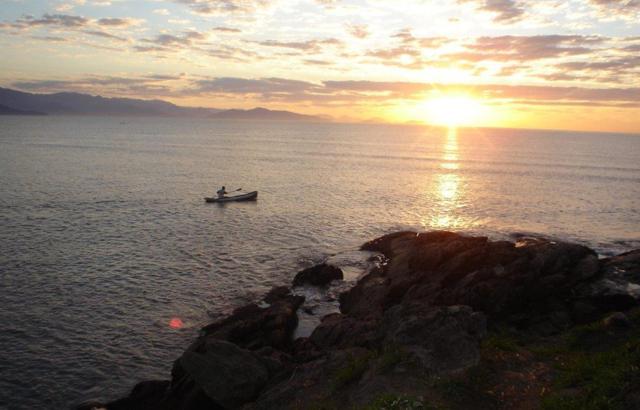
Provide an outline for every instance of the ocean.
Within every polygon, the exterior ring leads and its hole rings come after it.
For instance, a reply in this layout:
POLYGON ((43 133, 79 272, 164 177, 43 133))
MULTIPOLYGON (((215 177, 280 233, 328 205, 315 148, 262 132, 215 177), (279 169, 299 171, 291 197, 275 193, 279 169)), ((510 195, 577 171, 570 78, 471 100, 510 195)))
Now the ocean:
POLYGON ((605 256, 640 248, 640 135, 501 129, 453 129, 396 125, 217 121, 204 119, 51 117, 0 117, 0 409, 62 409, 88 399, 113 399, 126 394, 138 380, 168 379, 171 365, 197 333, 199 328, 244 303, 255 300, 274 285, 288 284, 298 270, 332 257, 349 265, 350 255, 365 241, 392 231, 442 229, 506 239, 521 234, 548 236, 585 244, 605 256), (205 204, 203 196, 212 196, 223 184, 229 190, 260 191, 256 203, 205 204), (168 324, 176 317, 184 324, 177 329, 168 324))

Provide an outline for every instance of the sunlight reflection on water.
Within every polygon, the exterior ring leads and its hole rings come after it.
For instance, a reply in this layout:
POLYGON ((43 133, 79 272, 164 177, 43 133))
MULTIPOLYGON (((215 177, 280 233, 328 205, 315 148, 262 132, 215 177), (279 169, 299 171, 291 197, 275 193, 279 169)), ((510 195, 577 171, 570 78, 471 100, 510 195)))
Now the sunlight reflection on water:
POLYGON ((459 172, 455 172, 460 169, 459 156, 458 136, 456 127, 449 127, 443 146, 443 151, 441 159, 440 167, 443 171, 434 180, 435 183, 427 188, 432 191, 430 194, 434 201, 434 206, 428 211, 428 217, 423 219, 423 225, 428 226, 435 227, 439 229, 450 229, 471 228, 473 223, 468 219, 463 217, 462 210, 464 207, 462 184, 462 178, 459 172))

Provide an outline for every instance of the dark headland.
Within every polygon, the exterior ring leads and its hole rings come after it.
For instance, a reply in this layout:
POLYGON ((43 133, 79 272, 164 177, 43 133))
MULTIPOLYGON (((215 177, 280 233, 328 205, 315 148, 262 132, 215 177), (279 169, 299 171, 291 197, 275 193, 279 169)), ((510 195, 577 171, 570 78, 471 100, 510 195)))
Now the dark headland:
POLYGON ((22 110, 13 108, 0 104, 0 115, 20 115, 33 116, 46 115, 46 114, 42 112, 34 111, 22 110))
POLYGON ((157 117, 194 118, 208 118, 222 120, 296 121, 313 122, 327 121, 328 118, 300 114, 288 111, 281 111, 262 108, 256 108, 248 110, 179 106, 163 100, 148 100, 128 98, 110 98, 94 95, 70 92, 51 93, 47 94, 29 93, 0 87, 0 115, 60 115, 83 116, 120 116, 129 117, 134 116, 157 117))
MULTIPOLYGON (((438 231, 425 233, 401 232, 387 235, 362 245, 363 250, 378 252, 380 264, 339 297, 340 313, 326 315, 309 337, 292 339, 298 320, 297 311, 305 300, 285 286, 272 289, 260 304, 252 304, 236 309, 228 318, 205 326, 200 335, 174 363, 169 380, 145 381, 136 385, 128 396, 105 404, 87 403, 78 408, 135 409, 533 409, 640 409, 640 249, 601 260, 593 250, 581 245, 536 238, 520 238, 516 242, 496 241, 438 231)), ((323 264, 298 273, 294 281, 296 286, 324 286, 343 277, 340 269, 323 264)))

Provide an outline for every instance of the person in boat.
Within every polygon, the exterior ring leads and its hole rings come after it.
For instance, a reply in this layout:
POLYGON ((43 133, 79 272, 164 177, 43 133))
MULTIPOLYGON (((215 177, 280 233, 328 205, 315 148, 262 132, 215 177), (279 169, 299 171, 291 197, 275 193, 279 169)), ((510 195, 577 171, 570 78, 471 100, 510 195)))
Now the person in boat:
POLYGON ((223 187, 217 191, 217 195, 219 199, 224 198, 227 193, 228 195, 228 193, 225 188, 225 186, 221 186, 223 187))

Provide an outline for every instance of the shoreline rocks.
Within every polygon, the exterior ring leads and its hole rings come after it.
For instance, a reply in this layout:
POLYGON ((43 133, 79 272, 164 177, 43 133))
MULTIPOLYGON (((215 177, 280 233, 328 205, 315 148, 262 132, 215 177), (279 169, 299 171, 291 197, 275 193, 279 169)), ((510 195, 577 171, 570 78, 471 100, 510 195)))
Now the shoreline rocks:
MULTIPOLYGON (((107 409, 297 409, 321 403, 337 402, 339 407, 362 405, 382 392, 402 392, 410 388, 415 390, 423 376, 435 377, 462 372, 480 362, 480 346, 489 329, 508 328, 537 337, 556 334, 579 324, 589 323, 614 313, 608 320, 612 326, 622 326, 625 311, 640 306, 640 249, 611 258, 599 259, 593 250, 581 245, 543 239, 520 238, 517 242, 492 241, 485 237, 471 237, 444 231, 422 232, 396 232, 363 244, 362 249, 383 254, 386 262, 360 279, 353 287, 339 296, 340 312, 325 316, 309 336, 292 340, 298 321, 297 313, 305 297, 294 295, 287 286, 273 288, 260 304, 250 304, 236 309, 229 317, 204 327, 201 334, 174 364, 171 380, 139 383, 128 397, 103 405, 107 409)), ((344 277, 339 268, 321 264, 297 273, 292 286, 325 286, 344 277)), ((101 408, 92 402, 81 409, 101 408)))
POLYGON ((342 280, 344 277, 342 270, 334 266, 324 263, 302 270, 296 275, 293 281, 293 286, 295 287, 307 284, 315 286, 327 286, 332 280, 342 280))

